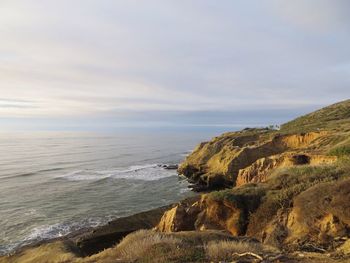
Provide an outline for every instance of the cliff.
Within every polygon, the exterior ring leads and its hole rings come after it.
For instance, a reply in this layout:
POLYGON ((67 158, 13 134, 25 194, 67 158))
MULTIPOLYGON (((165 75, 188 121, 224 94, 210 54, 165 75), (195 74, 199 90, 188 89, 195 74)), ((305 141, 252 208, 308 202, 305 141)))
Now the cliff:
POLYGON ((350 99, 319 110, 282 125, 280 130, 248 128, 241 131, 225 133, 199 145, 195 149, 178 168, 179 173, 185 175, 195 186, 195 190, 206 190, 206 192, 172 205, 132 216, 116 220, 105 226, 25 248, 12 255, 0 258, 0 263, 18 262, 221 262, 350 262, 350 99))
POLYGON ((199 144, 178 168, 178 172, 188 177, 190 181, 197 185, 196 189, 205 190, 219 189, 251 182, 264 182, 273 169, 284 167, 309 164, 330 164, 336 160, 336 156, 329 157, 328 154, 331 149, 340 146, 349 145, 350 99, 330 106, 301 117, 282 125, 280 130, 272 130, 267 128, 257 129, 245 129, 241 131, 225 133, 220 136, 214 138, 210 141, 199 144))

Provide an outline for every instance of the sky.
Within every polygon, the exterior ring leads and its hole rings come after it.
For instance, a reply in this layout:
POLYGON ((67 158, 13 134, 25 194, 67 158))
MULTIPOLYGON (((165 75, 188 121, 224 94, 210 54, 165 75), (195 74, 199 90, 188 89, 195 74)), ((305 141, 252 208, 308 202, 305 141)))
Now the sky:
POLYGON ((257 126, 282 123, 301 114, 350 97, 350 1, 346 0, 155 0, 1 0, 0 5, 0 123, 3 130, 75 130, 159 127, 234 127, 257 126))

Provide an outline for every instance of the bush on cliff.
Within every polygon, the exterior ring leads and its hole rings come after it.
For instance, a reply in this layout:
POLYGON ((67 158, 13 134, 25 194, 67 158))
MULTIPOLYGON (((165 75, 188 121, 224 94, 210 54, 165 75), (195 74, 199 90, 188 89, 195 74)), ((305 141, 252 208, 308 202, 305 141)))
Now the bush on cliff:
POLYGON ((314 186, 325 183, 338 181, 345 178, 350 177, 350 163, 349 159, 342 159, 333 165, 315 166, 308 165, 302 166, 298 166, 285 169, 280 169, 275 172, 264 185, 266 189, 266 193, 262 199, 261 204, 257 209, 250 217, 250 221, 248 227, 248 235, 260 237, 262 231, 277 213, 280 210, 287 209, 293 207, 295 198, 307 190, 314 186))
POLYGON ((263 188, 255 184, 248 184, 236 188, 219 191, 211 192, 208 197, 212 200, 217 202, 230 203, 232 207, 234 207, 240 211, 239 214, 238 220, 235 224, 237 228, 237 234, 241 235, 245 234, 249 220, 249 216, 259 207, 262 197, 266 194, 263 188))

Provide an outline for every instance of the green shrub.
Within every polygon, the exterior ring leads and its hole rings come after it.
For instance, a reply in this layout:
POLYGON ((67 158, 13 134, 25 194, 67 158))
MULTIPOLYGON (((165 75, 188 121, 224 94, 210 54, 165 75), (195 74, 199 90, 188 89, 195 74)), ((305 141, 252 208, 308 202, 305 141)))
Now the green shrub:
POLYGON ((279 209, 288 208, 292 206, 294 198, 306 190, 318 184, 322 183, 335 181, 350 176, 350 158, 344 158, 333 165, 315 166, 306 165, 277 170, 269 179, 266 183, 266 193, 261 200, 261 204, 254 213, 250 215, 250 221, 248 227, 248 235, 256 235, 271 221, 272 217, 276 215, 279 209))
POLYGON ((278 190, 286 189, 292 187, 294 187, 299 184, 305 185, 305 189, 317 183, 325 181, 330 181, 339 179, 344 173, 339 167, 337 163, 334 165, 325 165, 313 166, 309 165, 290 167, 291 168, 277 170, 269 179, 267 182, 269 189, 278 190))
POLYGON ((345 156, 349 156, 350 154, 350 145, 342 145, 344 146, 339 146, 330 150, 328 153, 330 155, 341 157, 345 156))
POLYGON ((241 228, 242 234, 245 233, 250 219, 249 218, 252 213, 258 208, 261 202, 262 197, 264 196, 265 192, 264 188, 256 184, 247 184, 236 188, 219 191, 212 192, 209 194, 209 198, 216 201, 221 202, 225 201, 234 204, 234 206, 241 210, 238 225, 240 230, 241 228))

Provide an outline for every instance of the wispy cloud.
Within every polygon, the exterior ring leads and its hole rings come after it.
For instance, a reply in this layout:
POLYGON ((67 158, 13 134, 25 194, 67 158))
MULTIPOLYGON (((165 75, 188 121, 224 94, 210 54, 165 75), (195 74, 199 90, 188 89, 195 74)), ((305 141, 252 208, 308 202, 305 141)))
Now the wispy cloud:
POLYGON ((57 117, 114 116, 115 112, 129 116, 126 112, 143 112, 145 116, 153 112, 237 112, 250 109, 287 109, 310 108, 348 98, 350 94, 348 74, 350 35, 349 3, 344 0, 294 0, 284 1, 270 0, 234 1, 188 0, 172 1, 150 0, 145 2, 135 1, 110 0, 94 1, 87 0, 68 1, 6 0, 1 2, 0 15, 0 91, 3 98, 0 102, 0 117, 57 117))

